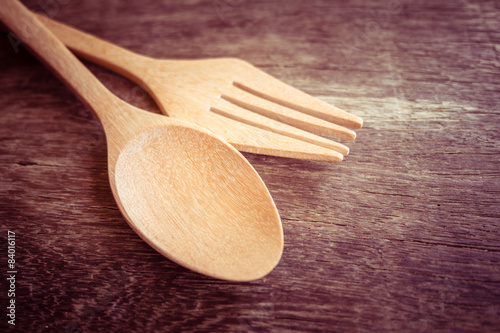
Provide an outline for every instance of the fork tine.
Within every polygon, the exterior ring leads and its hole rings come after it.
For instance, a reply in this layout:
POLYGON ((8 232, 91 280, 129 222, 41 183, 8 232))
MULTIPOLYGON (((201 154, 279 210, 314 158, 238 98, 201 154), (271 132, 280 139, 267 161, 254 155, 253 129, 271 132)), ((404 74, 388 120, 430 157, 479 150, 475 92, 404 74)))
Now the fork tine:
POLYGON ((328 161, 343 161, 343 155, 336 151, 300 140, 272 132, 263 130, 212 112, 205 112, 203 116, 196 119, 196 124, 206 128, 223 138, 234 146, 238 150, 252 153, 293 158, 328 161))
POLYGON ((213 105, 210 110, 216 113, 227 117, 259 128, 263 130, 269 131, 307 142, 337 151, 343 155, 347 155, 349 152, 349 148, 342 144, 311 133, 269 118, 240 107, 224 99, 220 98, 213 105))
POLYGON ((355 139, 356 133, 350 129, 304 113, 299 111, 294 110, 272 102, 241 89, 238 86, 234 85, 224 91, 222 98, 238 106, 276 120, 307 131, 317 134, 351 141, 355 139))
POLYGON ((235 86, 252 94, 281 105, 307 114, 339 125, 355 129, 361 128, 363 123, 362 119, 354 115, 333 106, 286 84, 252 65, 247 63, 253 69, 248 71, 248 75, 243 75, 233 82, 235 86))

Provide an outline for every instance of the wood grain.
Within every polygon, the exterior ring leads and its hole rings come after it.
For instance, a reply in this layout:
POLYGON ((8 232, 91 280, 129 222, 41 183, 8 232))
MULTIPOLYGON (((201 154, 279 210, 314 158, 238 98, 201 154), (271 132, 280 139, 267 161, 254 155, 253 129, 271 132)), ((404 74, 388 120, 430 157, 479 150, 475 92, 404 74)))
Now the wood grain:
MULTIPOLYGON (((285 251, 280 265, 264 279, 249 283, 228 283, 210 279, 183 269, 155 252, 128 227, 114 204, 106 172, 106 150, 101 126, 58 80, 21 47, 15 54, 7 38, 0 39, 0 106, 1 240, 6 239, 7 230, 16 231, 18 260, 18 330, 39 332, 118 331, 161 331, 432 332, 494 332, 500 330, 500 277, 499 132, 497 115, 500 110, 498 2, 463 0, 448 3, 421 0, 415 1, 382 1, 242 2, 238 5, 215 1, 117 3, 92 1, 74 2, 59 6, 55 18, 140 53, 163 58, 194 59, 229 55, 242 58, 288 83, 366 120, 344 163, 336 164, 245 154, 268 186, 281 214, 285 236, 285 251)), ((159 113, 152 100, 133 84, 91 64, 90 68, 115 94, 136 105, 159 113)), ((25 2, 34 11, 43 11, 37 1, 25 2)))

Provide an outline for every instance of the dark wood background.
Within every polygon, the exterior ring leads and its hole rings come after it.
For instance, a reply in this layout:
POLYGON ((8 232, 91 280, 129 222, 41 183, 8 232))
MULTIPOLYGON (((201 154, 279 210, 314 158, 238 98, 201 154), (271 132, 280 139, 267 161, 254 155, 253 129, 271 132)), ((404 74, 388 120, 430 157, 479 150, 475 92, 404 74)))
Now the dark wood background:
MULTIPOLYGON (((364 118, 365 124, 344 163, 327 163, 245 154, 267 184, 281 214, 285 236, 285 252, 279 265, 268 277, 249 283, 232 283, 209 278, 184 269, 156 253, 129 228, 117 208, 108 185, 106 149, 102 128, 85 107, 41 64, 21 47, 16 53, 5 34, 0 37, 0 200, 2 277, 6 275, 7 229, 17 233, 17 320, 15 329, 21 332, 175 332, 180 331, 223 332, 500 332, 500 179, 499 175, 500 131, 500 6, 498 1, 459 0, 299 1, 205 0, 177 1, 107 1, 33 0, 24 2, 32 9, 145 55, 185 59, 226 56, 243 58, 290 84, 364 118)), ((85 63, 115 94, 138 106, 158 113, 153 101, 136 85, 99 67, 85 63)), ((6 280, 2 278, 2 327, 6 327, 6 280)))

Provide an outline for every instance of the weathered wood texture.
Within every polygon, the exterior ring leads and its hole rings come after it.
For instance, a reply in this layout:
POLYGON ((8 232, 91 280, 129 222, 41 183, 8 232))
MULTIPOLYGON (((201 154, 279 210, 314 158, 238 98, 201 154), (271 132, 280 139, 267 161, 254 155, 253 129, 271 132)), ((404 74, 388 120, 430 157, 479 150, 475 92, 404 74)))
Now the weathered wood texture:
MULTIPOLYGON (((156 253, 130 229, 118 211, 108 185, 105 142, 101 126, 62 84, 22 47, 16 54, 5 35, 0 40, 0 204, 2 261, 6 262, 6 230, 17 232, 17 330, 24 332, 195 331, 464 332, 500 332, 500 135, 498 114, 500 110, 500 7, 497 1, 335 1, 143 1, 139 2, 71 1, 61 6, 45 0, 25 2, 32 10, 47 11, 56 19, 146 55, 168 58, 194 58, 232 56, 243 58, 292 85, 364 118, 365 124, 344 163, 313 162, 246 154, 272 192, 281 215, 285 234, 285 253, 279 266, 266 278, 250 283, 229 283, 211 279, 185 270, 156 253)), ((136 85, 91 64, 92 71, 115 93, 136 105, 157 112, 155 105, 136 85)), ((2 278, 2 309, 7 286, 2 278)), ((3 314, 1 326, 8 326, 3 314)))

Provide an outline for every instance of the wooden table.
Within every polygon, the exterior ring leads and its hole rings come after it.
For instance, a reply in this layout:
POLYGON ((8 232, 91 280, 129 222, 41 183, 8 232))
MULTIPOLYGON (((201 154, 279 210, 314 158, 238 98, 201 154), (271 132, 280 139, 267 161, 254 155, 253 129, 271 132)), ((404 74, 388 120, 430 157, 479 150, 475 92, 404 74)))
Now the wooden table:
MULTIPOLYGON (((227 0, 187 1, 31 1, 24 2, 32 9, 140 53, 158 57, 186 59, 226 56, 241 57, 288 83, 365 119, 356 141, 349 144, 352 153, 342 163, 328 163, 245 154, 267 184, 281 214, 285 236, 285 252, 279 265, 268 277, 249 283, 232 283, 209 278, 184 269, 161 256, 140 239, 125 222, 117 208, 108 185, 106 149, 102 128, 88 110, 41 64, 21 47, 13 47, 4 34, 0 40, 0 206, 2 250, 2 308, 6 308, 7 231, 16 232, 16 326, 7 325, 5 310, 0 324, 21 332, 97 332, 264 331, 397 332, 500 332, 500 209, 499 204, 500 20, 500 2, 464 0, 450 2, 425 0, 335 1, 231 1, 227 0)), ((99 67, 85 63, 115 94, 139 107, 159 112, 152 100, 138 86, 99 67)))

